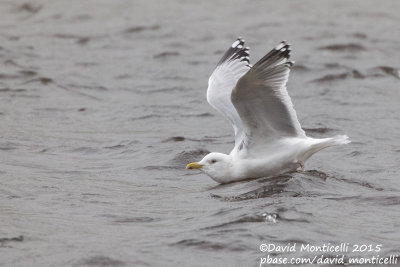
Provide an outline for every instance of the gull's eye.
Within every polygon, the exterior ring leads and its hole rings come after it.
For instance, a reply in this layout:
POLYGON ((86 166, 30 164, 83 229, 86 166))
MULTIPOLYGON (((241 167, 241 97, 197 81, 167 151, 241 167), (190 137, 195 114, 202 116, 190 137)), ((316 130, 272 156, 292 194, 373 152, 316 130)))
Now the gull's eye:
POLYGON ((214 158, 212 161, 211 159, 211 164, 217 163, 216 162, 216 160, 214 158))

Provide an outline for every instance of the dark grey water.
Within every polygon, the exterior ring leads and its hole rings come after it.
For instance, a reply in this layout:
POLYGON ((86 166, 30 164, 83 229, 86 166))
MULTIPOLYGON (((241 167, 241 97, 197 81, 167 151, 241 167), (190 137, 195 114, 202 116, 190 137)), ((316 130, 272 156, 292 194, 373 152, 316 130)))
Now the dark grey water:
MULTIPOLYGON (((19 1, 3 0, 0 8, 0 266, 177 266, 258 266, 261 257, 268 256, 259 249, 261 243, 286 244, 292 242, 317 245, 322 243, 382 244, 381 257, 400 253, 400 196, 399 192, 400 132, 400 69, 399 1, 393 1, 228 1, 71 1, 19 1), (210 151, 229 152, 233 144, 231 127, 206 103, 205 94, 208 78, 222 53, 238 35, 244 36, 252 50, 253 63, 284 38, 291 43, 296 66, 292 72, 288 87, 302 125, 310 136, 319 137, 347 133, 353 141, 350 145, 328 149, 317 154, 307 162, 306 172, 219 186, 203 174, 186 170, 185 165, 210 151)), ((275 256, 313 256, 317 253, 276 253, 275 256)), ((352 253, 351 255, 374 255, 378 253, 352 253)))

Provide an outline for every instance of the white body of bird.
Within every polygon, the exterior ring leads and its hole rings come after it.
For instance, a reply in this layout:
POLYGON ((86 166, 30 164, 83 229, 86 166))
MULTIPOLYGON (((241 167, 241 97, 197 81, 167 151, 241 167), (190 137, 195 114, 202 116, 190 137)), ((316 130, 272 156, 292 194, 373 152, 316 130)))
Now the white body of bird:
POLYGON ((213 152, 204 157, 200 162, 188 164, 188 168, 199 168, 214 180, 220 183, 227 183, 247 179, 274 176, 289 171, 293 171, 304 166, 307 159, 320 150, 332 146, 346 144, 350 142, 345 134, 331 138, 318 139, 312 138, 288 138, 282 139, 278 142, 266 147, 260 152, 262 156, 258 155, 253 157, 249 155, 244 156, 234 150, 228 155, 221 153, 213 152))

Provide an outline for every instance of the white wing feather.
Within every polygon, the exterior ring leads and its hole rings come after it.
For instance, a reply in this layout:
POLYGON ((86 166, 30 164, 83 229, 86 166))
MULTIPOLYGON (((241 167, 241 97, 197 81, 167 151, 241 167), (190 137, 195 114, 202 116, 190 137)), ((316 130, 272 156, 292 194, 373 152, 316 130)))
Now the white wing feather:
POLYGON ((243 127, 242 122, 236 110, 231 101, 231 93, 237 82, 250 68, 249 61, 249 49, 244 47, 244 40, 238 38, 226 52, 219 62, 216 68, 209 79, 207 93, 207 100, 211 106, 221 113, 226 118, 230 121, 234 129, 235 137, 235 146, 239 144, 242 138, 243 132, 243 127))

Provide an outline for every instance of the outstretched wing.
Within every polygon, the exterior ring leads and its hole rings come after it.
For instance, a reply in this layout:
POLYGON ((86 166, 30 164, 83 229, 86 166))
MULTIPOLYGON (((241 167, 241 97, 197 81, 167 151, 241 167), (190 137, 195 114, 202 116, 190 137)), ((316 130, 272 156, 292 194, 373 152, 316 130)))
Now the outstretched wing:
POLYGON ((237 83, 231 95, 232 102, 239 114, 244 127, 244 137, 242 141, 244 146, 248 149, 254 146, 265 144, 270 140, 285 137, 306 136, 299 122, 290 97, 287 92, 286 85, 293 62, 287 61, 290 56, 290 45, 283 41, 254 65, 237 83))
POLYGON ((235 135, 235 145, 237 145, 242 136, 243 130, 243 126, 239 116, 231 101, 231 93, 237 82, 250 68, 249 61, 249 48, 244 48, 244 39, 238 38, 226 52, 218 63, 214 71, 209 79, 207 93, 207 100, 211 106, 221 113, 226 118, 230 121, 234 129, 235 135))

